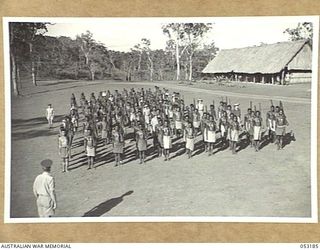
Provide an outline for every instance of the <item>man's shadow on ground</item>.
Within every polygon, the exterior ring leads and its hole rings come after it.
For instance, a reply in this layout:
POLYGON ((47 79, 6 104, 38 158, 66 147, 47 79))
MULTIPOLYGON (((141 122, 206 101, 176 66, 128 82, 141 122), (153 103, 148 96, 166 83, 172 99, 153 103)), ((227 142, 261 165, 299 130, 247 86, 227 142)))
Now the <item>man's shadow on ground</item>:
POLYGON ((101 216, 109 211, 120 203, 122 202, 124 197, 132 194, 134 192, 131 190, 119 197, 113 198, 101 203, 84 214, 82 217, 97 217, 101 216))

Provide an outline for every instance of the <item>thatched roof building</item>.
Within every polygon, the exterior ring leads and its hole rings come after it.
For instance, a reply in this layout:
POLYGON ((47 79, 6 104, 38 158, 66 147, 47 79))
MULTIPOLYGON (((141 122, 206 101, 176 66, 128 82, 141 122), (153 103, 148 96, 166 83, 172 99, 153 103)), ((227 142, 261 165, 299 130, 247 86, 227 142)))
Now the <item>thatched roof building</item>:
POLYGON ((215 58, 206 66, 202 72, 205 76, 220 77, 226 77, 230 80, 259 82, 266 83, 279 83, 283 84, 287 82, 309 81, 311 77, 311 73, 312 53, 310 44, 306 41, 297 41, 293 42, 281 42, 274 44, 265 44, 258 46, 221 50, 215 58))

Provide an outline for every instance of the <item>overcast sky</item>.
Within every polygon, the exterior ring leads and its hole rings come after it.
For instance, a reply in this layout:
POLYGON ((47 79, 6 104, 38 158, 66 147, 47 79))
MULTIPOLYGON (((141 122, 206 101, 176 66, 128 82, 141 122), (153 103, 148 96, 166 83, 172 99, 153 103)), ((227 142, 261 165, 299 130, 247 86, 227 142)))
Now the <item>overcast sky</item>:
POLYGON ((212 29, 205 39, 208 44, 213 40, 218 48, 223 49, 236 48, 257 45, 261 43, 274 43, 288 40, 288 36, 282 32, 287 28, 293 28, 297 26, 298 22, 310 21, 310 17, 243 17, 241 18, 97 18, 57 19, 50 20, 55 25, 49 25, 47 35, 54 36, 68 36, 74 39, 77 34, 85 33, 88 30, 93 33, 94 39, 105 44, 109 49, 124 51, 128 51, 143 38, 147 38, 151 40, 151 47, 154 49, 164 49, 167 38, 162 32, 161 26, 166 23, 173 22, 200 22, 213 23, 212 29))

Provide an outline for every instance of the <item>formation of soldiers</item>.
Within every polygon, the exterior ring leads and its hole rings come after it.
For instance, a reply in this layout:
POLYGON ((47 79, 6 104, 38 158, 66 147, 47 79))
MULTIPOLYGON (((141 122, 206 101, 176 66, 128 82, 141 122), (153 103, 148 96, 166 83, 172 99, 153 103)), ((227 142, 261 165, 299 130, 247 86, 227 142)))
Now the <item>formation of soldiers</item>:
MULTIPOLYGON (((176 142, 181 139, 184 145, 187 158, 191 158, 195 149, 195 142, 202 139, 205 151, 211 156, 215 148, 229 148, 233 154, 237 154, 237 148, 241 142, 245 141, 258 152, 261 146, 262 140, 267 140, 277 145, 277 149, 283 149, 283 138, 286 133, 286 128, 289 124, 285 116, 282 103, 275 107, 272 102, 264 123, 261 114, 261 104, 258 110, 251 102, 246 114, 242 118, 240 108, 238 103, 231 105, 230 99, 226 98, 221 100, 216 110, 214 101, 208 106, 204 104, 202 99, 195 100, 189 105, 185 104, 184 97, 177 93, 169 93, 168 89, 161 89, 156 86, 154 90, 148 89, 133 89, 120 91, 116 90, 112 93, 108 91, 100 92, 98 96, 93 93, 87 98, 83 92, 78 101, 73 93, 70 99, 70 109, 67 115, 62 120, 58 142, 59 153, 62 160, 63 172, 68 171, 69 162, 72 156, 72 147, 74 136, 78 134, 82 135, 84 151, 88 160, 88 170, 94 167, 97 145, 103 147, 112 143, 115 166, 121 165, 125 156, 125 142, 130 140, 135 141, 137 156, 141 164, 145 163, 148 140, 152 138, 153 153, 160 157, 164 157, 164 161, 169 161, 171 151, 173 147, 173 138, 177 138, 176 142)), ((47 110, 47 117, 50 128, 52 124, 52 120, 48 113, 54 113, 50 104, 47 110)))

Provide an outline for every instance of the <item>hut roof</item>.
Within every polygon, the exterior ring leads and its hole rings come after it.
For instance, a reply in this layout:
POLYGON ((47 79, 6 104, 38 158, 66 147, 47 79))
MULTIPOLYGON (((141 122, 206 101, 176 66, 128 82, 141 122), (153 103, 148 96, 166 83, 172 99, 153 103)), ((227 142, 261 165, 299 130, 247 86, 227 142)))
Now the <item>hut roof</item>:
POLYGON ((226 73, 230 72, 245 73, 263 73, 263 74, 280 72, 300 51, 308 42, 304 40, 300 41, 281 42, 273 44, 265 44, 258 46, 221 50, 218 54, 204 69, 202 73, 226 73))

